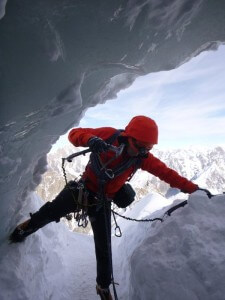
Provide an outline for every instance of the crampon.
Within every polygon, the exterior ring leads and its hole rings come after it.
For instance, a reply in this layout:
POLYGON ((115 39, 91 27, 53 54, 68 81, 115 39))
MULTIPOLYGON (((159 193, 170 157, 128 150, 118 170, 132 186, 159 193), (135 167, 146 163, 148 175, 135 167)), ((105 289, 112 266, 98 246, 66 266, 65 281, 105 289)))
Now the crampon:
POLYGON ((9 241, 12 243, 14 243, 23 242, 26 238, 28 236, 37 230, 38 229, 32 228, 31 223, 31 219, 29 219, 24 222, 18 225, 15 229, 11 234, 9 237, 9 241))
POLYGON ((102 289, 104 288, 101 288, 98 284, 96 287, 96 291, 99 296, 100 296, 101 300, 113 300, 112 296, 110 292, 110 289, 108 288, 102 289))

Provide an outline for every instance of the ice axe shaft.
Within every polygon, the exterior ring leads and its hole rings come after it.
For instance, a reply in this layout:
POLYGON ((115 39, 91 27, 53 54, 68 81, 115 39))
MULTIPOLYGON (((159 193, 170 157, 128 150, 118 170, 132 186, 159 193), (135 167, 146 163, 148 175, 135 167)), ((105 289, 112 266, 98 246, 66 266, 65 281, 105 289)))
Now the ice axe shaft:
MULTIPOLYGON (((81 155, 85 155, 87 153, 91 152, 91 150, 89 147, 88 149, 77 152, 72 154, 65 158, 62 158, 62 160, 70 162, 72 162, 73 158, 74 158, 81 155)), ((122 144, 118 147, 110 145, 109 146, 109 150, 113 151, 114 153, 115 151, 116 157, 120 156, 123 150, 125 145, 123 144, 122 144)))
POLYGON ((73 158, 74 158, 81 155, 86 155, 84 154, 88 153, 92 151, 88 148, 88 149, 77 152, 72 154, 65 158, 61 158, 64 160, 69 161, 67 162, 72 162, 73 158))

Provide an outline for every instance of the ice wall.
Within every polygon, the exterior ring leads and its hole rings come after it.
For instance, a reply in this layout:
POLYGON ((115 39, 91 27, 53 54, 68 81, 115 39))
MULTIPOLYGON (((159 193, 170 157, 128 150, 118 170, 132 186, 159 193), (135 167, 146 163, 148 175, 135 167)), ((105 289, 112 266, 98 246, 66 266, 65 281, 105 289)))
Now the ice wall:
POLYGON ((40 0, 36 1, 22 0, 7 1, 1 0, 0 5, 0 73, 0 96, 1 102, 0 137, 1 141, 0 152, 1 178, 0 241, 6 238, 13 226, 19 221, 27 193, 37 185, 46 165, 45 156, 53 142, 71 126, 78 123, 87 108, 115 97, 118 91, 132 84, 136 77, 152 72, 173 69, 204 50, 214 49, 225 40, 225 21, 224 17, 225 5, 224 0, 170 0, 113 1, 97 0, 40 0))

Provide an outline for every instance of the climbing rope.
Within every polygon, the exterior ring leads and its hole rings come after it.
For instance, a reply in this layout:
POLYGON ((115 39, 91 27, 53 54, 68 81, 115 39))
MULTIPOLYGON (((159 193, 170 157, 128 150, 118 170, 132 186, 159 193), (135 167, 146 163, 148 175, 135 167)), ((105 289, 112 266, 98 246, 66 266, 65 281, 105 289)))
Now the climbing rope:
POLYGON ((113 210, 111 210, 112 212, 120 217, 122 217, 122 218, 130 221, 143 222, 150 222, 159 221, 163 222, 163 218, 146 219, 137 219, 124 216, 113 210))
POLYGON ((66 185, 68 185, 67 177, 65 168, 65 164, 66 158, 62 158, 62 163, 61 168, 62 166, 63 175, 66 185))

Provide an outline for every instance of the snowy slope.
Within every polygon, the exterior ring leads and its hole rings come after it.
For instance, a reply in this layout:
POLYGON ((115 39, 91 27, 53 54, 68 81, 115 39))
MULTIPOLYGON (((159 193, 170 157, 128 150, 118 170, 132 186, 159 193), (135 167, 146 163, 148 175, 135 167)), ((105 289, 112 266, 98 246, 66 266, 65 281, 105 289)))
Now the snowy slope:
MULTIPOLYGON (((92 236, 85 235, 77 233, 73 234, 68 229, 63 223, 51 223, 28 238, 25 243, 9 245, 6 240, 1 248, 0 271, 0 300, 46 300, 50 299, 55 300, 63 300, 74 299, 78 300, 97 299, 95 292, 95 266, 94 245, 92 236)), ((30 200, 30 205, 24 208, 24 216, 21 220, 26 219, 30 211, 34 211, 42 205, 43 201, 34 194, 32 194, 30 200)))
MULTIPOLYGON (((118 219, 123 234, 121 238, 113 237, 113 250, 114 272, 115 281, 121 283, 117 288, 118 295, 120 300, 181 300, 195 300, 199 299, 210 300, 224 300, 225 290, 224 281, 225 271, 224 267, 225 259, 225 225, 224 221, 225 209, 225 196, 217 196, 210 200, 203 192, 197 192, 189 197, 187 206, 176 211, 162 223, 158 221, 151 223, 139 223, 118 219)), ((93 237, 71 232, 62 224, 51 223, 28 238, 25 243, 16 245, 8 245, 7 241, 3 242, 0 264, 0 269, 5 271, 0 273, 0 300, 49 300, 65 300, 70 299, 81 300, 98 299, 95 293, 95 263, 93 237)), ((162 217, 172 201, 156 194, 151 194, 142 199, 133 209, 126 212, 127 216, 139 218, 162 217)), ((23 208, 25 216, 31 210, 37 209, 41 204, 41 200, 32 194, 32 206, 23 208)))

